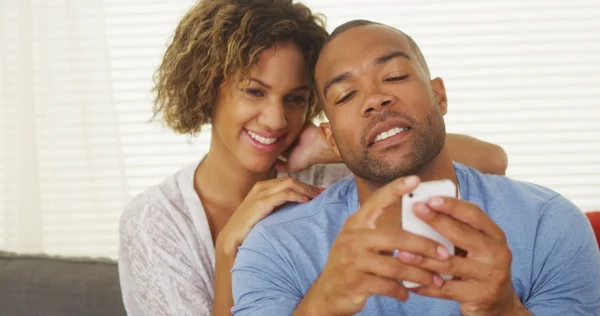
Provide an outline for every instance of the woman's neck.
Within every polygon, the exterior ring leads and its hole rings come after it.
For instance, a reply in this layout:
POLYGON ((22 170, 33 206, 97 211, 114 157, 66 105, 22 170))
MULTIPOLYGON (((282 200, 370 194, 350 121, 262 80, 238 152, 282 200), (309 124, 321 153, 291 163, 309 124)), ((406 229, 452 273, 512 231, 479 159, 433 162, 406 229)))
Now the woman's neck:
POLYGON ((274 169, 259 173, 248 170, 243 166, 229 149, 224 146, 220 141, 213 136, 213 140, 208 153, 195 172, 194 181, 195 189, 202 199, 209 199, 212 205, 218 205, 222 208, 230 209, 232 212, 238 207, 252 188, 257 182, 271 179, 276 177, 276 170, 274 169))

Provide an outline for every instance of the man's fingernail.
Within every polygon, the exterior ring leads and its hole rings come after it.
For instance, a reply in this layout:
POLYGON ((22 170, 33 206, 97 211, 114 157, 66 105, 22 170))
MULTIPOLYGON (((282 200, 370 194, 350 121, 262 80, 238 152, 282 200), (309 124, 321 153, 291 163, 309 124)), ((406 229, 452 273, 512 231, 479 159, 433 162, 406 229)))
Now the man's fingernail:
POLYGON ((355 296, 351 298, 352 303, 356 305, 361 305, 366 299, 366 297, 364 296, 355 296))
POLYGON ((439 197, 433 197, 429 200, 429 204, 433 206, 439 206, 443 205, 444 201, 443 198, 439 197))
POLYGON ((376 223, 373 221, 368 221, 367 224, 367 228, 373 230, 377 229, 376 228, 376 223))
POLYGON ((431 212, 427 206, 425 204, 421 203, 418 203, 414 205, 414 211, 418 214, 422 216, 426 216, 430 214, 431 212))
POLYGON ((436 285, 439 289, 444 283, 444 281, 439 275, 435 274, 433 276, 433 281, 434 285, 436 285))
POLYGON ((447 249, 443 246, 442 245, 438 245, 437 249, 437 253, 439 257, 439 258, 443 259, 447 259, 449 257, 449 253, 447 249))
POLYGON ((419 180, 420 179, 416 176, 410 176, 406 178, 405 177, 404 183, 409 186, 413 186, 417 184, 419 180))
POLYGON ((398 254, 398 258, 402 261, 406 262, 410 262, 415 259, 415 255, 413 253, 402 251, 401 250, 398 254))

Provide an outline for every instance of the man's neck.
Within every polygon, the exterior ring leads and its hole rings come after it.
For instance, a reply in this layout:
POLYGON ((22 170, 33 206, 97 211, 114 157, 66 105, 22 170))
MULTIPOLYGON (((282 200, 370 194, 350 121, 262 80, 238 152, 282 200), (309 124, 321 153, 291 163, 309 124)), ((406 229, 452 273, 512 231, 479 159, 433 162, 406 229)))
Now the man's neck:
MULTIPOLYGON (((454 182, 458 187, 458 183, 453 163, 446 145, 444 146, 438 155, 431 162, 415 174, 420 177, 421 182, 448 179, 454 182)), ((374 192, 386 184, 374 183, 356 176, 356 180, 359 202, 361 204, 368 200, 374 192)))
POLYGON ((213 135, 209 151, 205 158, 196 170, 194 177, 194 185, 198 194, 203 198, 209 198, 212 203, 234 210, 244 199, 248 193, 257 182, 274 178, 277 174, 275 169, 260 173, 250 171, 240 164, 236 156, 219 140, 217 135, 213 135))

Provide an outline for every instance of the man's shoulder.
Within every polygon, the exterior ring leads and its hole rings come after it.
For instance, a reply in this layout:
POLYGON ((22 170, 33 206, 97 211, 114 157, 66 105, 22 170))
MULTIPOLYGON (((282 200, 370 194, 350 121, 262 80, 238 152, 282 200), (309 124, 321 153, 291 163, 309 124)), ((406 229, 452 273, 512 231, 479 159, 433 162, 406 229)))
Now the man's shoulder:
POLYGON ((506 203, 512 203, 525 206, 539 210, 549 202, 556 199, 564 198, 557 192, 541 185, 514 179, 504 176, 484 174, 474 169, 461 164, 455 163, 455 167, 461 188, 465 196, 476 201, 487 202, 502 201, 506 203))
POLYGON ((457 165, 456 169, 459 182, 466 183, 467 194, 465 198, 481 207, 484 212, 506 233, 511 248, 517 255, 515 260, 521 260, 521 265, 527 265, 531 258, 531 252, 547 252, 556 248, 556 253, 569 253, 571 247, 578 249, 582 246, 595 248, 595 238, 593 232, 584 212, 564 196, 548 188, 531 183, 511 179, 507 177, 483 174, 468 167, 457 165))
POLYGON ((325 212, 342 210, 346 213, 347 200, 349 195, 355 187, 355 182, 354 178, 348 178, 337 182, 327 189, 314 199, 306 203, 291 203, 276 211, 258 223, 258 226, 269 229, 273 229, 281 224, 288 223, 298 224, 304 222, 308 222, 312 221, 314 217, 321 215, 325 212))

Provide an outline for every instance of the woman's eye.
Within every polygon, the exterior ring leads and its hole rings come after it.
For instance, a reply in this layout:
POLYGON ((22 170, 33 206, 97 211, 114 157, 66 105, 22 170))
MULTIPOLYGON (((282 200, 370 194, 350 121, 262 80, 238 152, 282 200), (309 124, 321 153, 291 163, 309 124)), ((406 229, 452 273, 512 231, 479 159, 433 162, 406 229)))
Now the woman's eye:
POLYGON ((246 89, 246 93, 254 97, 262 97, 263 95, 262 91, 258 89, 246 89))
POLYGON ((409 76, 407 75, 403 75, 405 76, 398 76, 387 78, 383 81, 390 82, 396 82, 404 80, 409 76))
POLYGON ((350 100, 356 93, 356 91, 352 91, 350 92, 342 97, 342 98, 336 101, 335 104, 338 105, 346 102, 350 100))

